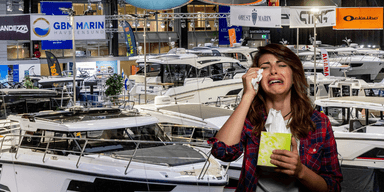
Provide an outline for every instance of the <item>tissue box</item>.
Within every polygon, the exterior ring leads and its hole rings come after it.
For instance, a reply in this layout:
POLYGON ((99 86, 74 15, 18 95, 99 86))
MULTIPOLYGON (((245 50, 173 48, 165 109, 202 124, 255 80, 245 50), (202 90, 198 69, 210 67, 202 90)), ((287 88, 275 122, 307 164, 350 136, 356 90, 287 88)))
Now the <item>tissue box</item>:
POLYGON ((275 149, 279 149, 283 150, 284 149, 290 151, 292 133, 278 133, 266 132, 262 131, 261 134, 260 142, 259 147, 259 151, 257 165, 264 166, 276 167, 276 166, 270 163, 272 152, 275 149))

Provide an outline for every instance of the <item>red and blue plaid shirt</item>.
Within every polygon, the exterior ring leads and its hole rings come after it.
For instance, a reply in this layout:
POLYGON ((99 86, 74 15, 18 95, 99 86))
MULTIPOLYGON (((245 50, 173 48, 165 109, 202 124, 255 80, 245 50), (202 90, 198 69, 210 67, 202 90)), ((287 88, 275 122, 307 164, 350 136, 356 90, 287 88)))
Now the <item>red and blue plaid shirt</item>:
MULTIPOLYGON (((311 120, 316 124, 316 131, 309 131, 308 136, 300 139, 300 159, 303 164, 322 177, 326 182, 328 187, 328 191, 341 191, 340 183, 343 179, 343 178, 338 160, 337 148, 329 118, 324 114, 314 110, 311 120)), ((256 189, 259 176, 257 174, 257 162, 260 136, 256 137, 251 135, 253 126, 247 118, 244 124, 240 143, 232 146, 228 146, 214 138, 208 140, 208 144, 213 144, 212 151, 212 155, 221 160, 228 162, 233 161, 240 157, 244 150, 244 158, 241 173, 236 191, 241 191, 254 192, 256 189)), ((304 186, 300 191, 307 190, 304 186)), ((268 116, 264 115, 264 120, 266 120, 268 116)))

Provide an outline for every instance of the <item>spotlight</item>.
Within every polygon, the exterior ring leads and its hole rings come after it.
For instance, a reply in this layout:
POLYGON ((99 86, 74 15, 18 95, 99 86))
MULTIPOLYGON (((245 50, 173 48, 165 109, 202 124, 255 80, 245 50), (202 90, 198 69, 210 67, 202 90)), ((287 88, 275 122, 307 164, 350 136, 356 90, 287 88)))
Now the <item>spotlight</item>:
POLYGON ((23 13, 24 9, 24 1, 22 0, 19 2, 19 11, 22 11, 23 13))
POLYGON ((209 28, 210 26, 210 24, 208 20, 206 20, 205 24, 206 28, 209 28))
POLYGON ((111 29, 113 26, 112 22, 111 20, 109 24, 111 25, 109 25, 111 29))
POLYGON ((6 4, 7 11, 12 12, 13 11, 12 2, 13 1, 7 1, 6 4))
POLYGON ((373 45, 372 48, 376 48, 376 45, 373 45))
POLYGON ((121 27, 122 27, 122 22, 119 21, 119 22, 118 26, 121 27))
POLYGON ((103 2, 99 1, 97 6, 98 10, 102 10, 103 9, 102 4, 102 3, 103 2))
POLYGON ((87 10, 88 8, 88 10, 92 10, 92 7, 90 2, 88 2, 87 10))
POLYGON ((214 27, 217 28, 218 26, 218 20, 215 20, 214 23, 214 27))
POLYGON ((136 21, 136 26, 139 27, 140 26, 140 22, 138 21, 136 21))
POLYGON ((371 46, 372 45, 368 45, 369 49, 371 46))
POLYGON ((134 20, 132 23, 132 27, 136 27, 136 22, 134 20))
POLYGON ((148 27, 150 27, 150 22, 147 22, 146 25, 148 27))
POLYGON ((174 24, 173 20, 172 19, 169 23, 169 27, 172 28, 173 28, 174 24))
POLYGON ((194 20, 191 20, 190 23, 190 27, 193 28, 194 26, 194 20))
POLYGON ((165 28, 165 26, 164 22, 161 22, 160 26, 161 28, 165 28))
POLYGON ((360 45, 360 48, 364 48, 364 45, 360 45))
POLYGON ((186 21, 185 20, 181 20, 181 28, 185 28, 186 26, 186 21))

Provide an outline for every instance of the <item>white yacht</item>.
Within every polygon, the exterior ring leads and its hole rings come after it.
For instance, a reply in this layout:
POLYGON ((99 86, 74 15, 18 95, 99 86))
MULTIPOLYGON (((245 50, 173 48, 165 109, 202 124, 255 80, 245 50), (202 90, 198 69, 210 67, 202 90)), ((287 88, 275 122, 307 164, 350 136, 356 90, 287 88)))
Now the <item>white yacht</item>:
POLYGON ((153 100, 155 96, 164 95, 169 96, 174 101, 179 102, 202 103, 216 102, 219 96, 236 95, 242 90, 242 81, 241 76, 248 70, 240 64, 239 61, 228 57, 214 56, 200 57, 194 54, 168 54, 150 58, 146 60, 146 68, 144 65, 144 59, 138 59, 137 62, 141 69, 134 75, 130 75, 129 79, 135 83, 130 90, 131 99, 139 103, 143 103, 146 94, 147 100, 153 100), (146 74, 144 72, 145 67, 146 69, 146 74), (146 75, 146 79, 144 79, 144 75, 146 75), (147 85, 145 88, 145 82, 147 85))
POLYGON ((258 50, 257 48, 253 48, 245 46, 241 46, 241 44, 239 43, 234 43, 234 47, 216 47, 211 45, 213 44, 209 43, 206 43, 205 46, 200 47, 196 47, 190 50, 187 50, 188 53, 194 53, 198 54, 198 53, 211 55, 215 55, 220 54, 220 55, 226 57, 230 57, 239 60, 241 65, 245 67, 250 68, 251 67, 253 63, 253 59, 258 50))
MULTIPOLYGON (((372 97, 350 96, 346 97, 338 97, 316 100, 315 104, 324 108, 338 108, 344 111, 344 115, 340 117, 330 114, 327 115, 330 118, 337 144, 338 152, 340 156, 341 165, 356 166, 370 168, 384 169, 384 125, 382 120, 378 120, 378 118, 371 120, 372 115, 365 115, 364 119, 352 112, 352 109, 365 109, 366 114, 369 114, 368 110, 384 111, 384 97, 377 97, 373 99, 372 97)), ((327 109, 324 109, 325 113, 327 114, 327 109)), ((358 114, 358 110, 354 110, 356 111, 358 114)))
MULTIPOLYGON (((157 118, 165 133, 174 141, 194 142, 206 144, 206 142, 209 138, 214 137, 217 132, 224 124, 233 112, 233 110, 222 108, 224 107, 215 107, 197 103, 180 103, 176 104, 168 102, 164 102, 160 99, 156 99, 155 104, 135 105, 135 108, 139 110, 141 113, 145 113, 157 118)), ((222 166, 227 168, 229 179, 237 182, 239 178, 243 161, 243 155, 240 158, 230 163, 218 160, 222 166)), ((210 151, 210 147, 198 143, 197 148, 207 153, 210 151)), ((167 96, 159 96, 163 98, 167 96)))
POLYGON ((171 142, 158 126, 156 118, 148 116, 140 116, 136 114, 124 113, 117 109, 106 108, 88 109, 73 109, 65 111, 55 111, 9 116, 9 120, 20 123, 20 129, 14 131, 12 135, 7 135, 3 138, 12 139, 12 145, 1 145, 0 162, 1 171, 0 186, 0 191, 128 191, 222 191, 228 180, 226 172, 218 162, 204 153, 193 148, 189 144, 171 142))

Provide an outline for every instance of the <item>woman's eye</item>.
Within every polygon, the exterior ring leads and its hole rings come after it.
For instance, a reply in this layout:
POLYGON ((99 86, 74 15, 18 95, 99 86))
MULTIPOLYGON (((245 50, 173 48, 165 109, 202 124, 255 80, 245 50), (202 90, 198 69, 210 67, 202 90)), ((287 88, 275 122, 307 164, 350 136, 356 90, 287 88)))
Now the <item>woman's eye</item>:
POLYGON ((287 65, 286 64, 283 64, 279 65, 279 67, 287 67, 287 65))
POLYGON ((262 66, 261 69, 267 69, 269 67, 267 66, 262 66))

